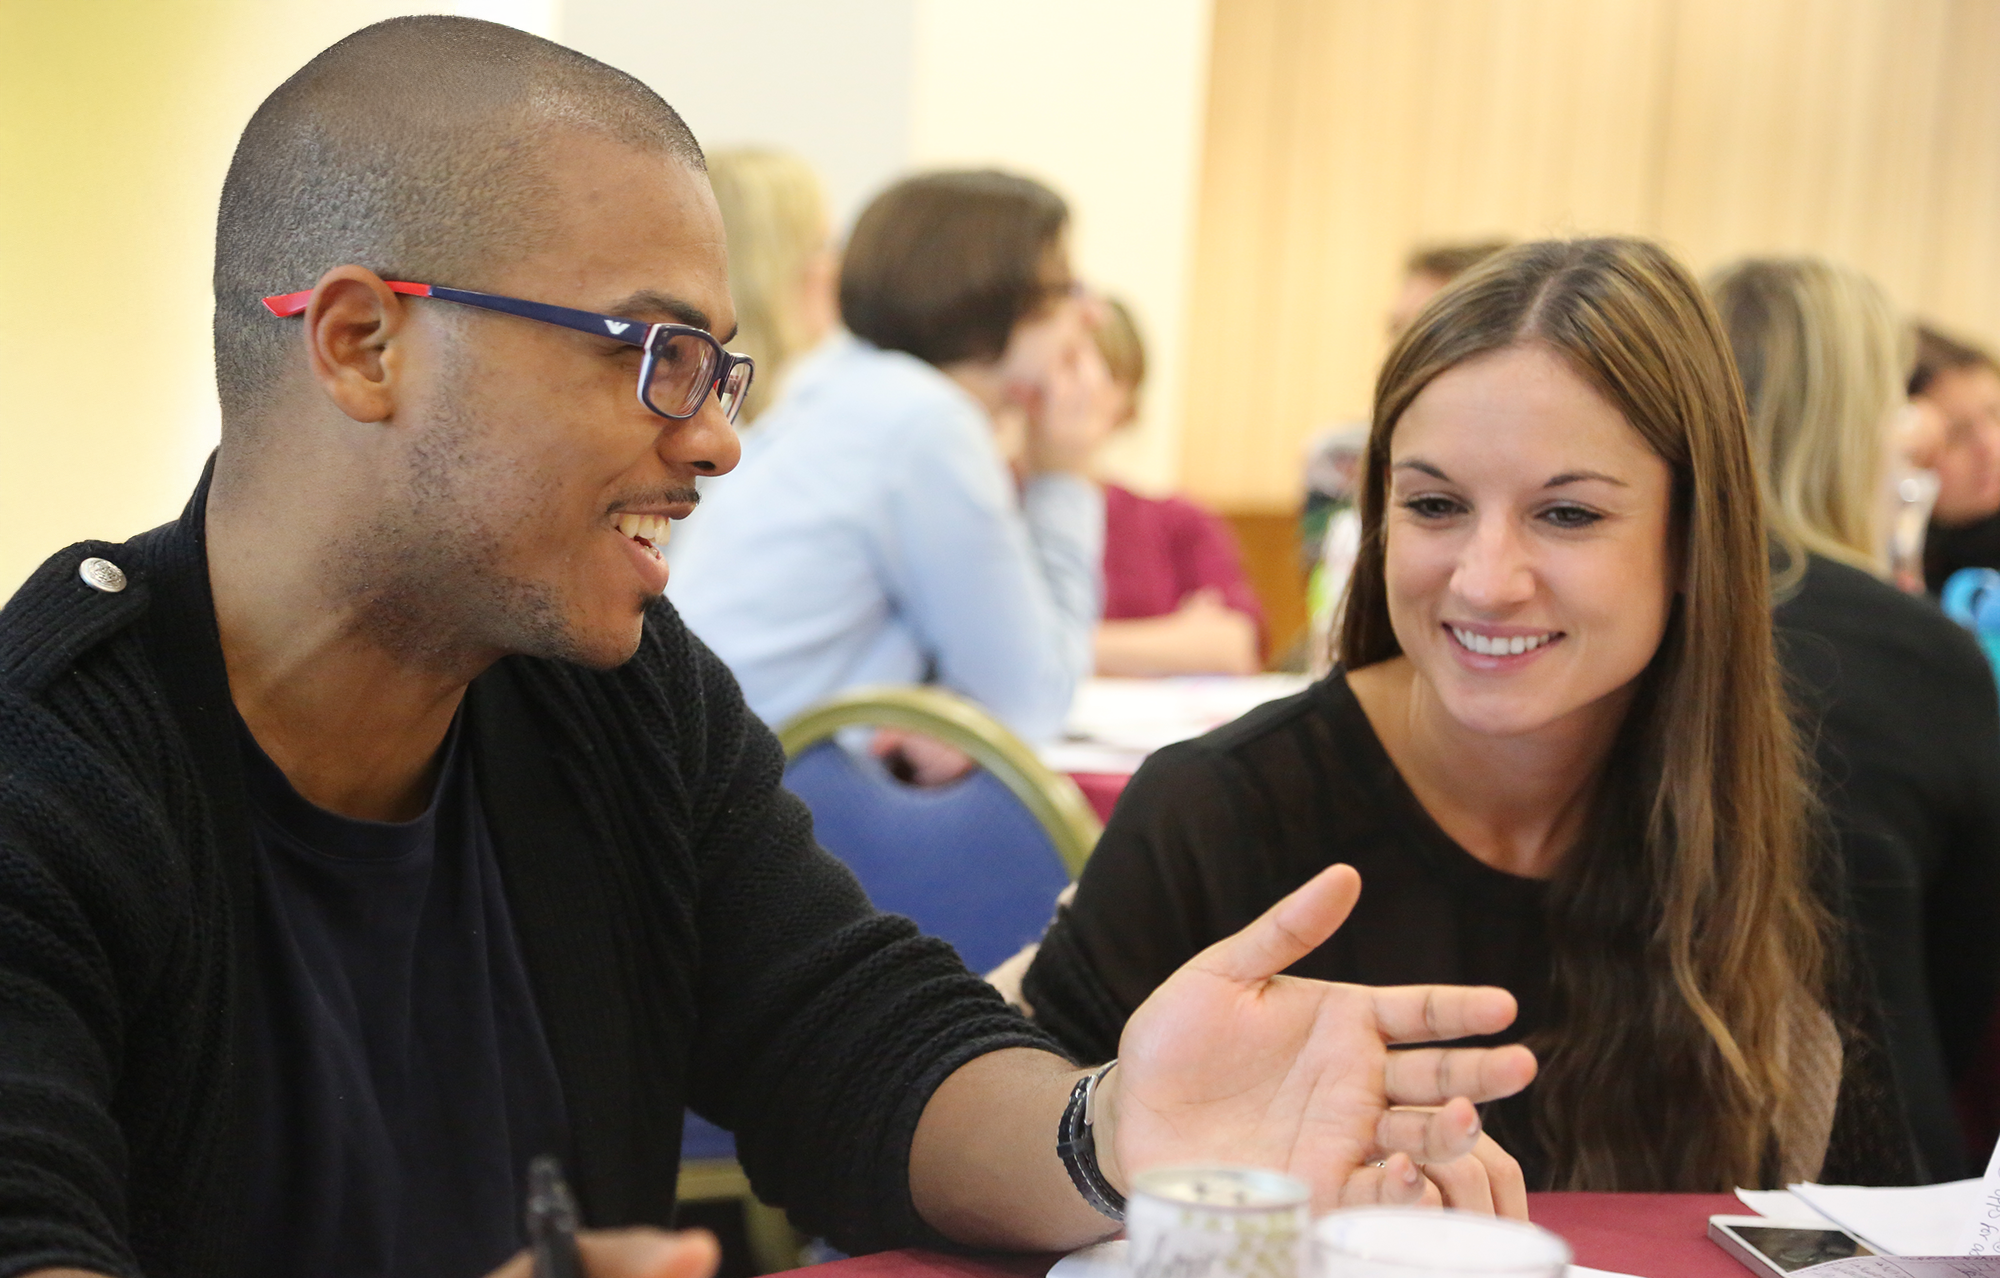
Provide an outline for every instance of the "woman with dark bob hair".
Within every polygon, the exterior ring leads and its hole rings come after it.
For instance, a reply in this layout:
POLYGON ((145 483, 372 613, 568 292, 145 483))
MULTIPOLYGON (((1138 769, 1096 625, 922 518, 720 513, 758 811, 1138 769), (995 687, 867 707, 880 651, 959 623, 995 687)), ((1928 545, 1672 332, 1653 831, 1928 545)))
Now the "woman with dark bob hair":
MULTIPOLYGON (((1031 741, 1058 735, 1077 681, 1089 672, 1099 610, 1104 498, 1082 472, 1112 420, 1105 409, 1110 380, 1090 335, 1096 307, 1076 285, 1067 253, 1068 209, 1054 192, 1030 179, 983 170, 926 174, 902 180, 877 197, 860 216, 847 243, 839 286, 841 317, 852 335, 800 363, 783 396, 747 438, 736 473, 704 487, 703 509, 689 520, 668 593, 693 630, 732 667, 753 710, 774 725, 839 690, 859 684, 937 682, 975 699, 1031 741)), ((934 779, 916 742, 907 761, 920 779, 934 779)))
POLYGON ((1528 1091, 1487 1109, 1487 1131, 1516 1157, 1528 1188, 1711 1192, 1806 1179, 1895 1184, 1910 1177, 1911 1139, 1877 1041, 1879 1010, 1841 971, 1837 873, 1825 857, 1774 659, 1765 532, 1741 395, 1725 337, 1699 287, 1667 253, 1643 240, 1600 239, 1520 245, 1491 259, 1435 298, 1393 348, 1379 377, 1362 480, 1363 543, 1338 632, 1336 668, 1310 690, 1149 759, 1122 798, 1075 895, 1048 934, 1023 988, 1038 1020, 1086 1059, 1110 1053, 1124 1018, 1175 966, 1335 860, 1360 870, 1364 896, 1342 932, 1292 969, 1296 974, 1372 985, 1445 980, 1507 987, 1521 1006, 1512 1030, 1544 1063, 1528 1091))

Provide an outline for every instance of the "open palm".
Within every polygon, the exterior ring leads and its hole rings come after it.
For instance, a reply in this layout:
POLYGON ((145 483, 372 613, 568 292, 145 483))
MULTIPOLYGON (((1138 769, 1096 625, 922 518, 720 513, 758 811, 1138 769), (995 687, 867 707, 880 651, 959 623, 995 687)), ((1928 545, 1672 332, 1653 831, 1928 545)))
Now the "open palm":
POLYGON ((1398 1152, 1425 1163, 1465 1156, 1480 1134, 1472 1103, 1511 1095, 1532 1080, 1536 1063, 1525 1047, 1388 1050, 1391 1043, 1429 1043, 1497 1032, 1513 1021, 1516 1002, 1503 989, 1444 986, 1373 988, 1277 975, 1331 936, 1359 898, 1360 876, 1348 866, 1335 866, 1296 891, 1248 927, 1203 951, 1168 979, 1129 1019, 1122 1037, 1110 1127, 1117 1164, 1127 1175, 1154 1165, 1225 1162, 1285 1170, 1309 1183, 1319 1210, 1336 1206, 1351 1175, 1398 1152), (1395 1106, 1434 1106, 1427 1113, 1395 1106))

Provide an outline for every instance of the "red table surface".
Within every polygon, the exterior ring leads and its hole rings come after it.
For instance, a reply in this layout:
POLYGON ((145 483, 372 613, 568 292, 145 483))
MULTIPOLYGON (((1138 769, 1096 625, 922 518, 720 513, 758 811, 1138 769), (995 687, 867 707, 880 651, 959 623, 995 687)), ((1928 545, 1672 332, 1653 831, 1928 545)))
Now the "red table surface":
MULTIPOLYGON (((1732 1195, 1550 1193, 1530 1195, 1530 1218, 1568 1240, 1578 1265, 1646 1278, 1745 1278, 1747 1271, 1706 1238, 1707 1218, 1716 1214, 1753 1214, 1732 1195)), ((815 1278, 1040 1278, 1058 1257, 1047 1255, 998 1255, 956 1256, 920 1250, 904 1250, 859 1257, 814 1267, 815 1278)))
POLYGON ((1077 785, 1101 821, 1107 821, 1119 795, 1131 779, 1129 774, 1095 773, 1071 773, 1071 778, 1077 785))

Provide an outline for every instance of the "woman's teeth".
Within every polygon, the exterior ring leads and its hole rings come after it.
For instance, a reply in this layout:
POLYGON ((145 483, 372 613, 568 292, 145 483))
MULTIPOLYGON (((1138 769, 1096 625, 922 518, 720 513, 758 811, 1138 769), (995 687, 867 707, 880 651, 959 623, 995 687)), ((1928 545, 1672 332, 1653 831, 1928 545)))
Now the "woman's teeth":
POLYGON ((1543 646, 1558 636, 1556 631, 1533 636, 1487 636, 1457 627, 1450 627, 1451 632, 1460 644, 1472 651, 1483 655, 1502 656, 1517 655, 1543 646))
POLYGON ((660 548, 668 541, 671 531, 671 521, 665 516, 642 514, 621 514, 613 521, 617 531, 638 543, 652 554, 656 559, 662 557, 660 548))

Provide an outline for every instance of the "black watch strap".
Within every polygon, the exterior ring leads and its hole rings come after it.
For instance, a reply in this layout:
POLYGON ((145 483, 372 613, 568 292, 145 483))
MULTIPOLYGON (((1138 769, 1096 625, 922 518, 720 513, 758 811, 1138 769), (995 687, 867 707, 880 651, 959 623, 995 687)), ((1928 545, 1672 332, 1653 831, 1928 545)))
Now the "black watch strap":
POLYGON ((1122 1222, 1125 1217, 1126 1199, 1106 1179, 1099 1165, 1095 1144, 1092 1099, 1096 1086, 1116 1064, 1115 1060, 1096 1072, 1079 1080, 1073 1090, 1060 1122, 1057 1145, 1058 1155, 1081 1196, 1098 1212, 1115 1221, 1122 1222))

